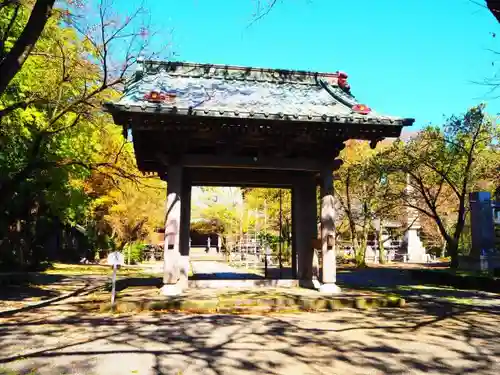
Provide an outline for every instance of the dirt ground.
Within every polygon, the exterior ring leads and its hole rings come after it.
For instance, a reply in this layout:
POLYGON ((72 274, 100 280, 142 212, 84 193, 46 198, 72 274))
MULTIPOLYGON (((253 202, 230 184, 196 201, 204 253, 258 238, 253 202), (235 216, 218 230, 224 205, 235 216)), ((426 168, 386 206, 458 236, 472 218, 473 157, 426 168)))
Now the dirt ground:
MULTIPOLYGON (((0 318, 0 375, 73 374, 119 375, 134 374, 208 374, 212 375, 267 374, 450 374, 500 374, 500 294, 418 286, 403 272, 376 268, 353 273, 339 272, 339 284, 344 288, 349 287, 361 290, 375 286, 408 297, 411 302, 404 308, 361 310, 348 309, 327 313, 307 313, 258 316, 230 315, 192 315, 161 312, 123 315, 100 314, 88 311, 84 304, 92 294, 68 298, 41 308, 25 310, 0 318)), ((80 286, 82 282, 96 284, 104 282, 101 276, 61 278, 45 285, 41 283, 7 293, 3 304, 24 306, 28 302, 49 298, 80 286)))
POLYGON ((89 277, 83 276, 68 277, 64 275, 33 274, 29 282, 19 285, 14 284, 0 287, 0 312, 13 309, 19 309, 44 301, 60 297, 66 294, 82 288, 92 283, 89 277))
POLYGON ((187 315, 163 313, 112 316, 89 314, 79 308, 80 298, 73 298, 43 308, 24 312, 0 320, 0 374, 105 374, 109 375, 142 374, 344 374, 464 374, 500 374, 500 338, 498 334, 500 314, 475 308, 427 303, 411 304, 404 309, 345 310, 329 313, 304 313, 292 315, 252 316, 224 315, 187 315))

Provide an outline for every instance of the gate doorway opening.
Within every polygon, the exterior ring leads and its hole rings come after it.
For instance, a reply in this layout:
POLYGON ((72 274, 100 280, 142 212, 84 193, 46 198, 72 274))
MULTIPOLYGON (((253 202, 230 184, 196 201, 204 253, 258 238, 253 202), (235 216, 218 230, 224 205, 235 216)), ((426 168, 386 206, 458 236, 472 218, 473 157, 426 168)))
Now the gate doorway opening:
POLYGON ((223 187, 202 187, 194 186, 192 190, 190 230, 190 249, 189 254, 192 279, 295 279, 297 274, 293 270, 296 262, 292 262, 294 252, 292 246, 291 190, 280 188, 223 187))

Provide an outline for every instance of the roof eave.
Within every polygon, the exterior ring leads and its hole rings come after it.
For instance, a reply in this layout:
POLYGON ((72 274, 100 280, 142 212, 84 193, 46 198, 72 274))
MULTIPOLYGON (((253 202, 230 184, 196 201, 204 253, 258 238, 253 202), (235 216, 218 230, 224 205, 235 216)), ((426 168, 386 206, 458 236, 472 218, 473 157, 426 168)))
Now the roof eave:
POLYGON ((115 103, 104 103, 105 110, 113 114, 119 112, 128 112, 132 114, 140 113, 153 115, 172 116, 206 117, 217 118, 235 118, 253 120, 272 120, 302 122, 333 123, 349 124, 376 125, 411 126, 415 120, 410 118, 400 118, 376 117, 365 115, 352 114, 346 115, 313 115, 278 113, 256 112, 245 112, 208 109, 180 108, 173 106, 167 106, 159 104, 153 105, 144 103, 140 105, 136 104, 132 105, 115 103))

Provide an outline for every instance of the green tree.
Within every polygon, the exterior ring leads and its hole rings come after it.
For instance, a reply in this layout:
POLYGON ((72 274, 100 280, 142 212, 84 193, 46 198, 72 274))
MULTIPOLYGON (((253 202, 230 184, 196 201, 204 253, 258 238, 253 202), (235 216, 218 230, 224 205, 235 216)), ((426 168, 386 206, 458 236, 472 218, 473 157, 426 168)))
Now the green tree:
POLYGON ((222 243, 221 246, 228 256, 228 260, 231 243, 235 243, 237 239, 245 228, 243 207, 237 200, 242 191, 238 188, 229 188, 211 187, 202 187, 200 195, 194 203, 192 210, 191 220, 192 220, 191 228, 201 233, 209 234, 216 233, 221 236, 222 243))
MULTIPOLYGON (((120 163, 126 143, 121 134, 116 135, 116 126, 112 125, 110 117, 101 110, 102 101, 115 97, 129 69, 134 65, 136 57, 146 49, 148 44, 147 29, 140 28, 132 22, 139 13, 120 20, 117 13, 108 7, 106 2, 101 2, 98 8, 97 24, 88 22, 94 15, 78 17, 73 13, 53 12, 45 24, 43 32, 9 85, 0 97, 0 245, 2 254, 11 254, 22 263, 29 257, 33 258, 35 249, 44 246, 45 237, 50 235, 50 222, 71 225, 88 222, 89 206, 94 198, 85 193, 84 181, 97 173, 114 183, 116 179, 137 180, 138 169, 125 167, 120 163), (104 142, 111 134, 119 140, 120 147, 105 148, 111 144, 104 142)), ((19 7, 16 21, 12 25, 2 17, 0 24, 4 38, 7 26, 8 32, 7 42, 1 47, 9 49, 23 34, 23 10, 19 7)), ((15 4, 1 6, 0 12, 16 12, 15 4)))
POLYGON ((287 263, 291 262, 291 250, 292 226, 291 207, 292 203, 291 190, 278 188, 247 188, 244 192, 246 210, 259 213, 258 218, 252 225, 259 233, 259 237, 262 241, 271 246, 275 254, 276 258, 280 258, 279 249, 281 242, 281 261, 287 263))
POLYGON ((158 179, 150 179, 139 184, 135 181, 126 180, 120 181, 119 186, 110 190, 106 195, 102 196, 94 202, 94 209, 104 212, 102 219, 109 228, 111 238, 113 239, 117 249, 122 250, 127 246, 150 238, 155 231, 163 225, 165 196, 165 187, 163 182, 158 179))
POLYGON ((381 155, 387 172, 394 179, 398 179, 402 185, 407 179, 407 187, 402 195, 405 205, 411 207, 434 221, 446 242, 446 248, 451 260, 452 267, 457 267, 460 241, 464 231, 468 209, 468 194, 477 189, 495 189, 498 182, 495 178, 498 174, 498 168, 500 157, 498 146, 498 124, 485 114, 483 104, 471 109, 462 116, 453 116, 441 127, 428 127, 407 143, 398 142, 381 155))
POLYGON ((382 236, 384 220, 392 220, 401 215, 399 202, 395 199, 392 193, 395 188, 394 183, 379 166, 377 161, 380 150, 389 146, 385 143, 377 150, 371 149, 366 141, 346 141, 346 146, 340 156, 343 161, 343 166, 339 169, 335 183, 336 196, 342 212, 347 224, 350 241, 355 253, 357 266, 364 266, 369 233, 374 232, 378 239, 380 262, 385 263, 384 250, 382 236))

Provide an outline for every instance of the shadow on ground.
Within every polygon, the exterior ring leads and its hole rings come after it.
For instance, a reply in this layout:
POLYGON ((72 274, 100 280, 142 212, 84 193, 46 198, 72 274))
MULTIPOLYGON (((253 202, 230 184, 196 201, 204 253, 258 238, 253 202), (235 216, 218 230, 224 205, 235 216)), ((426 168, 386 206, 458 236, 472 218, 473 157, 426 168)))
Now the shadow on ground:
POLYGON ((246 280, 244 279, 253 280, 258 280, 263 279, 263 277, 254 273, 234 272, 220 272, 216 273, 197 273, 188 279, 195 280, 215 280, 219 279, 230 280, 246 280))
MULTIPOLYGON (((70 298, 75 295, 85 292, 89 292, 102 287, 107 279, 107 277, 82 275, 76 276, 50 275, 34 273, 26 273, 24 274, 11 274, 15 277, 8 280, 8 282, 0 286, 0 317, 5 317, 22 312, 50 305, 70 298)), ((7 274, 1 274, 5 281, 7 274)))
POLYGON ((351 289, 370 290, 385 293, 394 293, 399 295, 408 300, 417 299, 438 300, 442 302, 473 304, 480 304, 491 311, 500 311, 500 295, 493 293, 484 292, 475 290, 464 290, 430 284, 426 285, 422 285, 422 281, 412 279, 409 272, 404 269, 385 267, 387 268, 370 268, 354 270, 347 270, 339 272, 337 276, 338 284, 342 287, 351 289))
POLYGON ((64 281, 66 277, 59 275, 48 275, 37 273, 6 273, 1 274, 2 280, 0 291, 0 301, 20 301, 32 299, 49 299, 55 297, 60 294, 57 290, 51 289, 51 286, 56 285, 64 285, 64 281))
POLYGON ((48 289, 44 289, 38 286, 26 285, 16 285, 3 289, 0 293, 0 301, 22 301, 28 299, 48 299, 53 298, 59 295, 59 293, 48 289))
POLYGON ((76 302, 55 305, 0 321, 0 368, 18 371, 23 374, 33 370, 35 374, 74 374, 78 373, 123 374, 145 373, 160 374, 287 374, 346 373, 359 374, 422 373, 459 374, 468 372, 478 374, 499 374, 500 340, 498 336, 499 314, 474 312, 469 309, 434 304, 416 305, 403 309, 383 309, 363 311, 345 310, 332 313, 267 316, 204 315, 185 315, 160 312, 151 314, 108 316, 87 314, 76 302))

